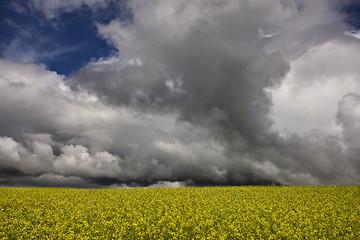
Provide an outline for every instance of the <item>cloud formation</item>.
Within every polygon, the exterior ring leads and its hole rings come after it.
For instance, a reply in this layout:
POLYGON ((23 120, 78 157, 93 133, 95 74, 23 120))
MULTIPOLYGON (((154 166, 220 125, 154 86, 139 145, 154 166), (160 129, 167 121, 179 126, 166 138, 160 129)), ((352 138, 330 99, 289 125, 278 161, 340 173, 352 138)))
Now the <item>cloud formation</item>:
MULTIPOLYGON (((47 70, 43 65, 18 63, 1 59, 0 69, 0 184, 67 186, 87 187, 137 185, 171 186, 220 184, 225 185, 256 184, 333 185, 356 184, 360 181, 359 144, 359 72, 354 61, 359 44, 343 34, 348 27, 340 10, 342 5, 336 1, 312 1, 308 0, 232 1, 203 0, 197 1, 133 0, 128 3, 135 17, 127 21, 116 19, 106 24, 97 23, 98 33, 119 51, 119 55, 92 61, 68 78, 47 70), (344 59, 340 64, 338 58, 344 59)), ((33 0, 34 6, 51 17, 56 11, 69 11, 85 4, 98 4, 97 1, 81 1, 44 3, 33 0)))
POLYGON ((95 11, 99 8, 105 8, 110 1, 96 0, 55 0, 51 1, 41 0, 29 0, 28 5, 31 9, 36 10, 42 12, 47 19, 52 19, 58 17, 58 15, 64 12, 70 12, 75 10, 84 6, 88 6, 89 7, 95 11))

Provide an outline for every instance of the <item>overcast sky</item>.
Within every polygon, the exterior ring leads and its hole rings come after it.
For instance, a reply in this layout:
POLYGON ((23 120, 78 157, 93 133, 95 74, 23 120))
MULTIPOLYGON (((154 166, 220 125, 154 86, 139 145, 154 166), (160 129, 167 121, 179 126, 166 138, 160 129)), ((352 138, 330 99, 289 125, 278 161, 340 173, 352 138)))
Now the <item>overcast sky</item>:
POLYGON ((323 185, 359 185, 360 178, 360 2, 348 0, 140 0, 4 0, 0 6, 0 186, 122 187, 131 186, 240 185, 247 184, 323 185))

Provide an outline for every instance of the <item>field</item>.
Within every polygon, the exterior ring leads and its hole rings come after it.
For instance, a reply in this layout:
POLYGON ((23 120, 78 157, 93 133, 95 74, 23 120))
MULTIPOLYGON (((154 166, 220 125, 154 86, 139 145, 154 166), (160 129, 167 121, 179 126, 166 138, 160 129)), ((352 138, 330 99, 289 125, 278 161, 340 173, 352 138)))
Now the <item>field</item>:
POLYGON ((149 188, 119 189, 73 189, 51 188, 0 188, 0 239, 360 239, 360 187, 205 187, 203 188, 149 188))

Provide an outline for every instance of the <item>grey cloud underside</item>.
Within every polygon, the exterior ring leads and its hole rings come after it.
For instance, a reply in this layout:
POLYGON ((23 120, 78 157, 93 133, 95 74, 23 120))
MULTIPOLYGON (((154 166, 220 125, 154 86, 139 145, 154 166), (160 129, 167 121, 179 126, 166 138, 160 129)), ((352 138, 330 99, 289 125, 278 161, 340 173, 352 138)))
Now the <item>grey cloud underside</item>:
POLYGON ((115 20, 106 25, 97 25, 99 33, 120 51, 120 56, 93 61, 65 81, 61 76, 46 70, 44 66, 17 63, 1 60, 0 77, 0 184, 15 185, 66 186, 84 187, 153 185, 174 182, 184 185, 298 184, 305 185, 330 184, 357 184, 359 180, 360 101, 358 94, 348 94, 339 100, 336 121, 343 131, 341 136, 329 135, 317 130, 307 134, 290 133, 281 135, 275 128, 272 116, 272 96, 269 90, 280 86, 284 77, 291 71, 289 61, 306 52, 315 45, 320 45, 335 37, 343 42, 343 17, 326 1, 211 1, 155 1, 145 2, 133 0, 130 4, 135 16, 131 23, 115 20), (277 35, 266 38, 259 37, 259 29, 276 29, 277 35), (328 29, 333 23, 340 29, 339 33, 328 29))

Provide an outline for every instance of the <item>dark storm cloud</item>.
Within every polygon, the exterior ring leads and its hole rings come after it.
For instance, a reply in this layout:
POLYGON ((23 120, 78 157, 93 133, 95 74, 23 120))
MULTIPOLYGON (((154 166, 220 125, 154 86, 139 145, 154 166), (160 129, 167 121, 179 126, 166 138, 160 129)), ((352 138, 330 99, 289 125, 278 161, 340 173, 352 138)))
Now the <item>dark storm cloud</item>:
POLYGON ((74 83, 93 91, 112 102, 129 105, 143 109, 161 109, 178 111, 179 118, 197 124, 209 124, 222 125, 218 130, 228 132, 229 136, 233 133, 244 140, 256 142, 261 134, 268 132, 271 122, 268 116, 271 104, 271 100, 265 89, 278 83, 289 68, 287 63, 278 55, 268 55, 263 48, 261 39, 258 38, 257 31, 259 27, 267 24, 266 17, 272 18, 273 11, 266 12, 270 4, 251 4, 226 2, 218 5, 213 2, 192 4, 168 3, 158 2, 153 5, 135 2, 133 6, 136 16, 133 24, 124 27, 116 20, 105 26, 98 26, 99 32, 106 36, 119 48, 121 54, 130 58, 128 62, 134 61, 133 64, 117 62, 91 66, 79 72, 74 83), (175 14, 167 16, 163 8, 170 8, 175 14), (151 11, 157 12, 154 16, 149 15, 151 11), (139 57, 138 62, 132 58, 139 57), (207 11, 215 11, 209 15, 207 11), (252 13, 248 14, 249 9, 252 13))
MULTIPOLYGON (((358 146, 359 97, 355 94, 345 95, 338 105, 337 124, 343 131, 341 135, 329 134, 316 130, 305 134, 282 132, 274 127, 272 92, 283 85, 283 79, 295 71, 291 67, 303 54, 336 38, 334 45, 349 41, 343 33, 347 27, 335 1, 209 1, 175 1, 155 0, 147 2, 134 0, 128 3, 135 17, 130 21, 114 20, 107 24, 97 24, 99 34, 120 51, 119 55, 93 61, 66 80, 42 66, 1 60, 0 74, 0 114, 5 117, 0 118, 0 180, 4 184, 57 185, 62 186, 99 187, 104 186, 122 187, 127 186, 184 186, 188 185, 289 184, 356 184, 359 179, 358 146)), ((67 7, 56 2, 37 6, 49 15, 85 4, 98 7, 97 1, 75 1, 67 7)), ((313 70, 299 76, 311 83, 324 74, 313 70)), ((322 62, 310 54, 311 64, 322 62)), ((353 76, 360 76, 353 68, 349 68, 353 76)), ((333 75, 330 67, 323 76, 333 75)), ((325 59, 332 63, 338 60, 331 58, 325 59)), ((302 72, 297 67, 295 73, 302 72)), ((349 45, 352 50, 356 45, 349 45)))

